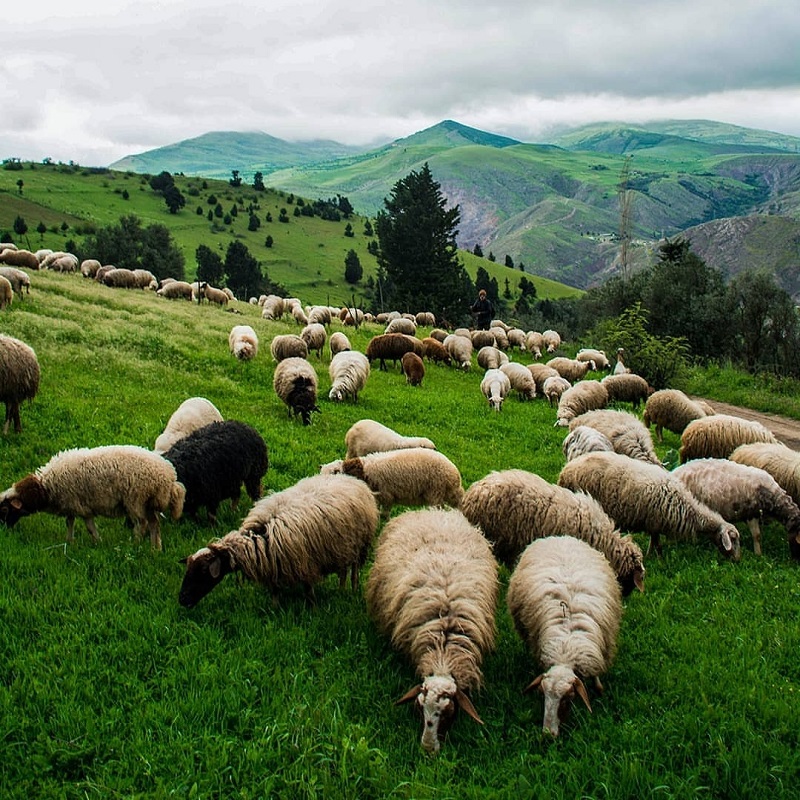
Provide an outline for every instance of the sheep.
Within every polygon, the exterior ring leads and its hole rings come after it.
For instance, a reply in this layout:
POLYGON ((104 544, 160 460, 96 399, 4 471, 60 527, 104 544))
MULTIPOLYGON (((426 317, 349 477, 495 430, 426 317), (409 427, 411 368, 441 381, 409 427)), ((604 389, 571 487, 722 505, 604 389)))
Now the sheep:
MULTIPOLYGON (((164 284, 162 281, 162 286, 156 292, 157 295, 168 299, 182 299, 192 301, 193 297, 193 292, 192 285, 185 281, 174 280, 164 284)), ((98 275, 101 273, 98 270, 98 275)))
POLYGON ((422 358, 415 353, 410 352, 403 355, 401 359, 401 370, 406 377, 407 383, 412 386, 421 386, 425 373, 425 367, 422 358))
POLYGON ((322 474, 347 474, 364 481, 374 493, 385 519, 389 519, 393 505, 415 506, 428 505, 447 505, 458 508, 463 494, 461 476, 457 467, 443 454, 438 451, 422 447, 370 453, 366 455, 334 461, 322 466, 322 474))
POLYGON ((442 363, 450 367, 452 361, 449 354, 443 345, 441 341, 433 337, 426 337, 422 339, 423 351, 423 357, 428 359, 436 363, 442 363))
POLYGON ((509 359, 507 355, 494 345, 486 345, 479 349, 476 358, 478 366, 485 370, 490 369, 497 369, 503 364, 508 363, 509 359))
POLYGON ((516 348, 522 351, 526 351, 526 332, 519 328, 510 328, 506 333, 509 348, 516 348))
POLYGON ((136 279, 132 270, 123 268, 116 268, 105 273, 102 279, 102 283, 107 286, 114 288, 137 288, 136 279))
POLYGON ((611 443, 614 451, 628 456, 635 459, 661 466, 662 463, 655 451, 649 431, 635 415, 629 412, 610 409, 600 409, 587 412, 576 417, 570 421, 569 426, 571 430, 580 426, 586 426, 594 428, 604 434, 611 443))
POLYGON ((367 581, 365 595, 368 612, 378 628, 412 663, 421 682, 397 700, 396 704, 415 702, 423 714, 422 747, 429 753, 437 753, 459 707, 477 722, 483 724, 469 696, 482 685, 481 667, 484 656, 493 649, 497 635, 495 617, 499 589, 496 564, 487 541, 458 511, 430 508, 401 514, 384 526, 367 581))
POLYGON ((548 361, 546 364, 556 370, 560 375, 568 380, 573 384, 584 379, 589 371, 593 371, 595 366, 593 361, 583 362, 559 356, 548 361))
POLYGON ((466 337, 452 334, 447 336, 443 343, 443 345, 452 359, 461 370, 469 371, 471 367, 471 363, 473 348, 472 340, 466 337))
POLYGON ((0 311, 4 310, 12 305, 13 302, 14 292, 11 282, 4 276, 0 275, 0 311))
POLYGON ((155 291, 158 287, 158 283, 153 273, 147 269, 133 269, 134 283, 136 287, 145 290, 150 290, 155 291))
POLYGON ((509 349, 509 343, 508 338, 504 329, 500 327, 490 328, 489 332, 494 335, 496 345, 500 350, 505 351, 509 349))
POLYGON ((480 351, 483 347, 497 347, 497 341, 493 332, 488 330, 476 330, 471 332, 470 339, 472 343, 473 349, 480 351))
POLYGON ((340 402, 350 396, 353 402, 357 402, 359 393, 365 386, 370 374, 370 364, 366 356, 358 351, 344 350, 333 356, 329 365, 329 373, 332 383, 329 393, 329 399, 335 402, 340 402))
POLYGON ((775 444, 779 442, 770 430, 757 421, 748 420, 732 415, 716 414, 694 420, 687 425, 682 434, 679 454, 680 464, 695 458, 727 458, 739 445, 760 442, 775 444))
POLYGON ((516 629, 543 671, 526 687, 525 692, 538 688, 544 695, 543 731, 558 737, 561 723, 566 717, 573 698, 577 693, 591 713, 591 706, 583 679, 593 678, 597 691, 602 691, 600 676, 608 671, 614 660, 623 608, 618 584, 606 559, 587 544, 571 537, 551 537, 535 541, 527 547, 509 581, 507 605, 516 629))
POLYGON ((73 272, 77 270, 79 262, 77 256, 72 253, 57 251, 49 254, 43 259, 40 265, 41 268, 62 272, 73 272))
POLYGON ((537 360, 542 357, 542 349, 545 347, 544 340, 540 332, 532 331, 526 335, 526 348, 533 356, 537 360))
POLYGON ((89 279, 93 279, 101 265, 100 261, 93 259, 84 259, 80 264, 80 271, 82 276, 89 279))
POLYGON ((762 555, 759 519, 766 517, 775 518, 785 526, 791 557, 796 560, 800 558, 800 509, 791 497, 768 472, 760 468, 742 464, 726 459, 693 459, 671 471, 700 501, 718 513, 726 520, 733 523, 746 521, 753 537, 754 554, 762 555))
POLYGON ((510 570, 531 541, 549 536, 568 535, 581 539, 605 555, 615 572, 625 596, 635 588, 644 591, 645 570, 642 551, 630 536, 622 537, 611 519, 596 500, 583 493, 576 493, 548 482, 536 474, 517 468, 492 473, 474 483, 465 491, 460 508, 471 524, 477 525, 492 544, 495 557, 510 570))
POLYGON ((573 459, 562 468, 558 478, 558 484, 574 491, 583 491, 594 497, 621 529, 631 531, 646 531, 650 537, 648 553, 655 548, 657 555, 661 553, 660 534, 674 534, 680 539, 694 539, 699 535, 709 536, 723 555, 737 561, 740 557, 740 541, 737 529, 718 514, 697 500, 680 481, 664 468, 617 453, 603 452, 591 452, 573 459))
POLYGON ((414 321, 401 317, 392 320, 388 323, 384 332, 386 334, 404 334, 414 336, 416 335, 416 324, 414 321))
POLYGON ((501 319, 497 318, 490 321, 489 328, 501 328, 506 334, 510 330, 510 326, 501 319))
POLYGON ((308 361, 300 357, 289 357, 280 361, 276 367, 273 377, 273 388, 280 399, 286 404, 289 416, 300 416, 304 425, 310 425, 312 412, 322 413, 317 404, 318 379, 315 371, 308 361))
POLYGON ((593 361, 596 370, 607 370, 611 368, 611 364, 604 351, 592 348, 581 348, 576 355, 576 360, 583 362, 593 361))
POLYGON ((609 375, 602 378, 601 383, 606 386, 609 397, 609 403, 616 402, 631 402, 634 410, 653 393, 653 389, 643 377, 632 373, 621 375, 609 375))
POLYGON ((22 250, 6 248, 0 252, 0 262, 10 266, 26 269, 35 270, 39 270, 40 264, 38 259, 35 254, 28 250, 22 250))
POLYGON ((433 328, 430 333, 430 337, 435 339, 441 343, 443 343, 447 336, 449 335, 448 332, 440 328, 433 328))
POLYGON ((729 456, 730 460, 740 464, 761 468, 770 474, 776 481, 792 498, 800 506, 800 453, 782 444, 762 443, 752 443, 739 446, 729 456))
POLYGON ((497 412, 501 411, 504 400, 511 390, 511 382, 507 375, 499 369, 489 369, 485 373, 480 385, 480 389, 488 401, 491 409, 497 412))
POLYGON ((608 452, 614 452, 614 446, 605 434, 595 428, 585 425, 578 425, 571 429, 562 444, 562 451, 567 461, 589 452, 603 451, 608 452))
POLYGON ((533 363, 526 366, 533 376, 536 385, 537 393, 543 394, 545 380, 550 377, 561 377, 557 370, 540 363, 533 363))
POLYGON ((472 338, 472 332, 467 328, 457 328, 453 331, 453 335, 460 336, 467 338, 471 340, 472 338))
POLYGON ((342 331, 334 331, 331 335, 328 341, 331 358, 332 358, 338 353, 346 351, 351 351, 352 347, 348 338, 342 331))
POLYGON ((181 438, 202 427, 213 422, 222 421, 223 417, 214 404, 204 397, 192 397, 182 402, 169 419, 163 431, 157 438, 154 445, 154 453, 164 453, 181 438))
POLYGON ((534 379, 527 367, 517 362, 509 362, 500 365, 500 370, 506 374, 510 381, 512 390, 517 392, 521 400, 530 400, 536 398, 536 388, 534 379))
POLYGON ((237 420, 229 420, 210 423, 181 438, 164 453, 163 457, 174 466, 178 479, 185 488, 184 513, 194 517, 201 506, 206 507, 209 521, 215 525, 217 509, 221 500, 230 499, 233 511, 237 508, 243 483, 252 502, 261 498, 261 481, 268 468, 268 448, 260 434, 251 426, 237 420))
POLYGON ((368 343, 366 349, 366 355, 370 363, 378 358, 380 370, 387 371, 386 361, 390 360, 395 364, 405 353, 414 351, 414 343, 410 337, 400 333, 389 333, 374 336, 368 343))
POLYGON ((346 459, 355 458, 373 453, 412 448, 425 448, 435 450, 435 445, 429 438, 416 436, 405 436, 374 420, 368 419, 362 419, 352 425, 345 434, 346 459))
POLYGON ((29 474, 0 495, 0 519, 10 528, 23 516, 41 511, 66 517, 67 541, 74 541, 74 525, 76 517, 81 517, 94 542, 100 541, 94 519, 98 516, 113 517, 125 514, 133 523, 137 534, 149 529, 151 545, 156 551, 162 549, 159 518, 161 512, 169 511, 173 521, 181 517, 186 489, 178 482, 174 467, 157 454, 144 448, 130 445, 113 445, 91 448, 77 448, 59 452, 33 474, 29 474))
MULTIPOLYGON (((261 315, 264 320, 279 320, 284 313, 285 307, 284 299, 276 295, 272 294, 264 297, 264 302, 258 302, 262 309, 261 315)), ((307 324, 307 320, 300 307, 300 312, 306 321, 302 324, 307 324)), ((295 319, 299 318, 292 312, 295 319)))
POLYGON ((285 490, 268 495, 254 504, 238 529, 198 550, 185 560, 186 568, 179 594, 179 605, 193 609, 229 572, 240 571, 248 579, 263 585, 271 592, 273 604, 277 603, 279 590, 303 584, 308 599, 314 600, 314 586, 330 574, 337 573, 341 589, 345 584, 349 572, 352 589, 357 590, 359 569, 363 566, 378 525, 378 510, 374 497, 364 483, 345 475, 316 475, 304 478, 285 490))
POLYGON ((561 346, 561 337, 555 330, 544 330, 542 334, 543 343, 545 348, 548 353, 552 353, 561 346))
POLYGON ((307 312, 307 324, 319 323, 325 325, 330 325, 332 320, 332 314, 330 308, 326 306, 312 306, 307 312))
POLYGON ((21 433, 20 406, 24 400, 32 401, 38 393, 40 378, 40 366, 35 351, 26 342, 0 333, 0 400, 5 406, 5 418, 2 435, 7 434, 13 421, 15 433, 21 433))
POLYGON ((0 266, 0 276, 5 277, 11 285, 13 292, 19 295, 20 300, 24 300, 24 294, 29 294, 31 283, 29 275, 24 271, 15 267, 5 266, 0 266))
POLYGON ((573 385, 567 380, 559 375, 555 375, 545 379, 542 386, 542 393, 549 403, 550 407, 557 407, 562 395, 573 385))
POLYGON ((252 360, 257 356, 259 340, 256 332, 250 325, 237 325, 232 327, 228 337, 230 354, 242 361, 252 360))
POLYGON ((204 299, 211 303, 224 307, 229 303, 229 297, 222 289, 212 286, 205 282, 200 284, 200 290, 198 294, 198 301, 204 299))
POLYGON ((580 415, 591 410, 602 409, 608 404, 608 393, 606 387, 599 381, 585 380, 579 382, 563 392, 558 402, 556 426, 564 427, 568 426, 571 420, 580 415))
POLYGON ((418 327, 433 327, 436 323, 435 315, 431 312, 418 312, 415 316, 415 322, 418 327))
POLYGON ((280 362, 285 359, 290 358, 299 358, 306 359, 308 355, 308 347, 306 343, 299 335, 293 334, 281 334, 273 337, 270 344, 270 350, 272 357, 275 362, 280 362))
POLYGON ((321 359, 323 350, 327 340, 327 332, 324 325, 317 323, 313 323, 305 326, 301 331, 300 336, 306 344, 308 352, 316 351, 319 360, 321 359))
POLYGON ((340 319, 343 325, 350 327, 355 327, 361 325, 365 319, 365 313, 360 309, 354 307, 352 308, 343 308, 340 314, 340 319))
POLYGON ((682 391, 675 389, 662 389, 652 393, 646 400, 643 416, 643 422, 646 427, 655 426, 656 437, 659 442, 663 442, 663 429, 665 428, 673 433, 680 435, 691 421, 707 416, 708 412, 698 403, 692 400, 682 391))

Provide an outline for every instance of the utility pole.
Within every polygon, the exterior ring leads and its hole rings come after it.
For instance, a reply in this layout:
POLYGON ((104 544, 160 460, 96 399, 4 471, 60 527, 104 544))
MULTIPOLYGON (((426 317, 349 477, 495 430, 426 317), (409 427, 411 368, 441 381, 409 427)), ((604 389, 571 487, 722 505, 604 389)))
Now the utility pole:
POLYGON ((630 275, 631 216, 633 200, 633 192, 629 187, 629 174, 632 155, 627 155, 624 160, 618 185, 618 195, 620 210, 620 227, 619 232, 620 246, 619 261, 623 279, 627 281, 630 275))

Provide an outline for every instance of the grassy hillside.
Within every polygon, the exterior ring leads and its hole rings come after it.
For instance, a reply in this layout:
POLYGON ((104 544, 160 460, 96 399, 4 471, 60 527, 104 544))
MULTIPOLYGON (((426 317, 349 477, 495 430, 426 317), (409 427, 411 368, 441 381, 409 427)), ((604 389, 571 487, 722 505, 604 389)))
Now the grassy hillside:
MULTIPOLYGON (((484 661, 484 687, 473 696, 483 727, 460 715, 437 758, 426 757, 419 746, 421 723, 410 708, 392 705, 416 680, 412 668, 376 630, 367 615, 362 594, 340 589, 332 576, 317 589, 317 605, 307 605, 299 591, 285 591, 275 608, 262 588, 229 576, 191 612, 176 603, 184 569, 178 560, 239 524, 250 503, 244 495, 238 513, 223 505, 216 530, 201 520, 162 521, 164 552, 155 554, 118 519, 98 519, 102 541, 94 547, 78 522, 76 543, 64 545, 64 520, 42 514, 24 518, 12 531, 0 526, 4 562, 0 622, 0 794, 3 798, 164 797, 421 798, 732 797, 779 800, 793 797, 800 768, 797 739, 800 692, 797 565, 791 562, 781 526, 765 525, 762 557, 756 558, 745 533, 741 563, 723 562, 709 543, 664 541, 664 557, 647 559, 646 593, 627 597, 615 663, 604 678, 605 694, 590 691, 593 713, 575 706, 558 742, 542 736, 542 697, 520 693, 537 672, 503 605, 508 572, 502 568, 496 648, 484 661)), ((32 293, 0 318, 1 331, 23 338, 36 349, 42 369, 40 394, 22 409, 23 432, 0 438, 0 489, 9 485, 65 447, 121 443, 151 446, 175 407, 189 395, 211 398, 225 417, 253 424, 268 443, 270 459, 264 490, 283 490, 343 453, 345 432, 357 419, 372 417, 406 434, 428 435, 460 469, 465 487, 494 469, 523 468, 555 481, 562 464, 563 429, 553 427, 555 412, 544 401, 509 398, 500 414, 491 412, 479 390, 480 374, 429 365, 422 388, 408 387, 398 370, 374 371, 357 404, 328 402, 328 356, 317 362, 322 412, 309 428, 291 420, 273 392, 269 339, 296 326, 260 320, 257 308, 241 303, 241 318, 220 310, 97 285, 78 276, 34 273, 32 293), (262 340, 255 361, 238 364, 227 352, 227 334, 233 321, 253 324, 262 340)), ((378 329, 369 326, 347 333, 359 350, 378 329)), ((679 442, 670 434, 657 450, 664 458, 679 442)))

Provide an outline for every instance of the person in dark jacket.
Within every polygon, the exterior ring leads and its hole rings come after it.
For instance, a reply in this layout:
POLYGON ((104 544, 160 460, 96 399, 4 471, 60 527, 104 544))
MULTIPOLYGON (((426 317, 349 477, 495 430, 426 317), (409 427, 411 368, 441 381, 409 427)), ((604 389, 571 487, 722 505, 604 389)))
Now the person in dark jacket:
POLYGON ((485 289, 480 289, 477 299, 470 308, 471 312, 475 317, 475 324, 478 330, 488 330, 494 313, 494 309, 492 304, 488 297, 485 289))

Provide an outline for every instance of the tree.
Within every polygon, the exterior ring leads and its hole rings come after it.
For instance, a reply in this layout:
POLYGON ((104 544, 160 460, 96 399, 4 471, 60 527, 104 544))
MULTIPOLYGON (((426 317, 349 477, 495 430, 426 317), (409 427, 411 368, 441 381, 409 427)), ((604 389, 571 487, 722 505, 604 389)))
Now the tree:
POLYGON ((25 236, 27 243, 27 236, 28 226, 24 219, 18 214, 15 219, 13 224, 13 228, 14 232, 20 236, 25 236))
POLYGON ((23 194, 23 190, 24 182, 22 179, 18 179, 20 180, 17 180, 16 184, 18 187, 18 192, 21 196, 23 194))
POLYGON ((186 201, 184 196, 180 191, 177 186, 173 184, 163 191, 164 199, 170 213, 175 214, 186 205, 186 201))
POLYGON ((232 178, 229 180, 229 184, 233 187, 237 187, 241 186, 242 181, 239 170, 234 169, 232 172, 232 178))
POLYGON ((263 173, 259 171, 254 173, 253 182, 253 188, 257 191, 261 192, 265 191, 265 186, 263 180, 263 173))
POLYGON ((478 257, 483 257, 483 252, 481 247, 479 243, 476 243, 473 249, 473 254, 478 257))
POLYGON ((280 209, 278 221, 282 223, 289 223, 289 219, 286 207, 283 207, 280 209))
POLYGON ((273 237, 271 235, 267 235, 265 239, 265 247, 268 248, 272 248, 272 247, 274 243, 273 237))
POLYGON ((344 236, 352 238, 355 235, 352 226, 350 222, 348 222, 345 227, 344 234, 344 236))
POLYGON ((496 260, 496 258, 492 251, 490 251, 488 257, 487 257, 489 261, 494 263, 496 260))
POLYGON ((365 237, 373 237, 374 233, 372 225, 369 219, 366 219, 364 223, 364 228, 363 232, 365 237))
POLYGON ((338 205, 339 210, 345 218, 349 218, 353 213, 354 209, 347 197, 341 195, 337 195, 338 205))
POLYGON ((40 241, 41 239, 42 241, 44 233, 48 230, 44 222, 40 221, 37 226, 36 230, 40 235, 40 241))
POLYGON ((258 263, 243 243, 238 241, 232 241, 228 246, 224 263, 224 267, 227 285, 237 296, 246 297, 259 294, 264 280, 258 263))
POLYGON ((363 275, 363 269, 358 256, 354 249, 350 249, 347 253, 344 261, 345 267, 345 280, 351 284, 355 284, 359 282, 363 275))
POLYGON ((460 214, 459 206, 448 209, 439 185, 433 178, 427 162, 420 171, 413 171, 394 185, 390 197, 384 199, 384 209, 378 213, 375 225, 379 242, 378 263, 385 272, 384 296, 395 308, 407 310, 431 309, 440 319, 459 320, 466 316, 474 288, 458 257, 456 238, 460 214))
POLYGON ((207 246, 200 244, 197 249, 195 255, 197 266, 196 276, 199 281, 206 281, 218 287, 223 281, 225 272, 225 266, 220 255, 207 246))
POLYGON ((257 231, 261 224, 260 220, 255 213, 251 212, 249 216, 248 226, 248 230, 252 232, 257 231))
POLYGON ((506 254, 505 258, 505 262, 504 262, 506 267, 512 268, 514 267, 514 263, 512 257, 508 254, 506 254))

